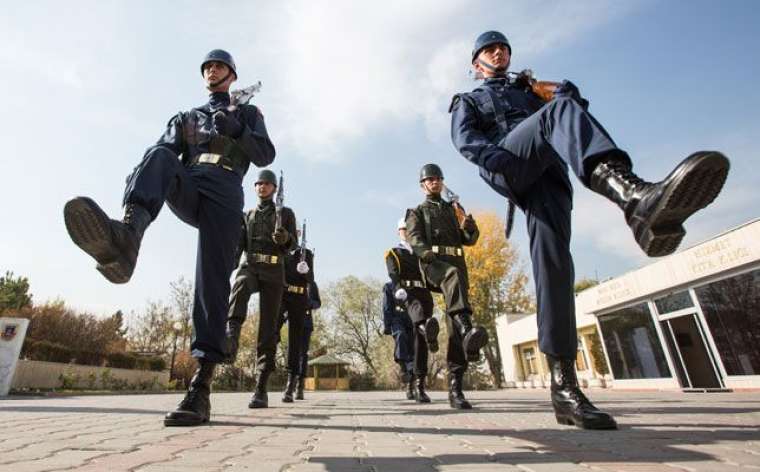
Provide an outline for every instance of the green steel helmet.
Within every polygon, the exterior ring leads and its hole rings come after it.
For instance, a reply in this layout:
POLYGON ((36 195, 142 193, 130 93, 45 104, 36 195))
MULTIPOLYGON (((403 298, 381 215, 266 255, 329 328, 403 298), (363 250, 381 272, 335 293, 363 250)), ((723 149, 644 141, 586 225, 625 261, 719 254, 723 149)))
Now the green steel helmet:
POLYGON ((443 180, 444 178, 443 173, 441 169, 437 164, 430 163, 423 166, 420 171, 420 176, 419 181, 421 182, 428 178, 433 177, 437 177, 443 180))
POLYGON ((205 65, 209 62, 215 61, 223 63, 227 65, 235 76, 237 78, 236 66, 233 58, 230 53, 224 50, 220 49, 214 49, 207 54, 204 59, 200 67, 201 73, 203 75, 203 69, 205 65))
POLYGON ((259 172, 257 179, 255 183, 258 184, 262 182, 272 183, 276 188, 277 184, 277 177, 273 171, 266 169, 264 169, 259 172))
POLYGON ((474 62, 481 50, 494 44, 504 44, 508 49, 511 56, 512 51, 511 47, 505 35, 497 31, 489 31, 482 33, 476 40, 472 52, 471 62, 474 62))

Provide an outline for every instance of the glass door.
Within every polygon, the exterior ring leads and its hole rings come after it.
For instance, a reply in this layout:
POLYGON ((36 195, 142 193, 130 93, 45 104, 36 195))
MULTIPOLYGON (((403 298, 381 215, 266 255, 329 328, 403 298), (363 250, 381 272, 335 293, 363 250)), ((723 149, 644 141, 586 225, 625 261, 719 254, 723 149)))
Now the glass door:
POLYGON ((660 325, 677 372, 681 385, 686 389, 719 389, 724 387, 713 358, 707 346, 703 329, 696 314, 690 312, 689 314, 667 317, 661 317, 660 325))

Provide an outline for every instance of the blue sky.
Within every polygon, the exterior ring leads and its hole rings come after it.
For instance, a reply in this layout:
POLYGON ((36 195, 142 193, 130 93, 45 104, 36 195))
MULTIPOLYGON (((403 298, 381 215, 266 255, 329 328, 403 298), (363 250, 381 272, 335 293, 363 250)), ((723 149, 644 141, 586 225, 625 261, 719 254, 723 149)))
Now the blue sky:
MULTIPOLYGON (((467 208, 504 212, 505 202, 479 180, 476 168, 457 154, 450 142, 447 108, 452 94, 477 85, 468 75, 469 52, 475 37, 484 30, 499 29, 511 39, 513 52, 512 69, 532 68, 541 79, 572 79, 591 102, 591 109, 621 147, 630 152, 642 177, 657 181, 685 156, 699 149, 720 149, 733 161, 727 186, 715 204, 690 220, 683 248, 758 216, 760 170, 756 137, 760 135, 760 60, 760 4, 752 1, 623 1, 515 2, 509 1, 346 2, 330 1, 186 3, 126 2, 50 2, 7 5, 0 20, 0 81, 5 109, 0 118, 4 148, 0 156, 0 269, 29 277, 36 303, 59 296, 75 307, 101 314, 142 309, 147 300, 166 299, 172 279, 194 274, 196 233, 165 208, 147 232, 135 276, 127 286, 112 286, 94 270, 94 263, 69 241, 62 221, 62 206, 73 195, 89 195, 114 215, 118 214, 125 178, 174 113, 206 102, 198 64, 208 50, 220 47, 232 52, 239 66, 239 87, 262 80, 264 90, 254 101, 263 109, 278 155, 272 169, 286 173, 286 204, 308 222, 309 244, 316 248, 316 273, 321 285, 349 274, 384 278, 383 251, 395 242, 395 223, 405 209, 421 201, 416 172, 425 162, 437 162, 467 208)), ((602 198, 576 185, 573 248, 578 276, 612 277, 647 263, 631 237, 620 213, 602 198)), ((529 270, 524 218, 518 216, 513 238, 529 270)), ((255 204, 252 170, 244 181, 247 207, 255 204)))

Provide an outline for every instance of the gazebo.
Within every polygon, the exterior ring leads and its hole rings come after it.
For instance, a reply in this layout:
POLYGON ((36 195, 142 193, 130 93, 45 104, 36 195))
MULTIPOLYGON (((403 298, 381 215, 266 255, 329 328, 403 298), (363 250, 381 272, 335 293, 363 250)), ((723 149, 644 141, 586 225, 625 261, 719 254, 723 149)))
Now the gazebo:
POLYGON ((310 390, 349 390, 349 380, 348 369, 346 368, 350 363, 342 360, 330 354, 326 354, 313 359, 308 362, 308 375, 305 379, 305 389, 310 390))

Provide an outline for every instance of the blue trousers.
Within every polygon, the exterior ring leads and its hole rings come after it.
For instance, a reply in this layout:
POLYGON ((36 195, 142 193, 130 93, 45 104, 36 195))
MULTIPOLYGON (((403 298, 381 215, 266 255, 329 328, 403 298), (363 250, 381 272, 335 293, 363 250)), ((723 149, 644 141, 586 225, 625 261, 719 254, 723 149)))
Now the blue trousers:
POLYGON ((575 272, 570 248, 572 197, 573 192, 568 173, 568 168, 587 186, 590 173, 600 158, 613 155, 630 162, 627 154, 617 147, 601 124, 574 99, 567 97, 557 97, 514 128, 498 145, 514 155, 503 172, 504 181, 511 188, 526 216, 533 272, 536 287, 538 338, 541 351, 557 357, 574 358, 577 350, 574 286, 575 272))
POLYGON ((308 370, 308 355, 310 344, 310 340, 314 327, 311 313, 307 312, 304 321, 303 329, 300 344, 301 342, 300 356, 299 360, 300 366, 298 374, 301 377, 306 377, 308 370))
POLYGON ((230 276, 236 265, 235 257, 241 237, 242 223, 243 192, 240 177, 234 173, 213 165, 198 165, 186 168, 173 152, 163 147, 157 147, 149 151, 127 180, 124 202, 136 204, 146 208, 155 220, 165 201, 180 219, 198 229, 198 237, 193 312, 193 336, 191 351, 193 357, 206 359, 211 362, 221 362, 224 357, 224 344, 230 292, 230 276))

